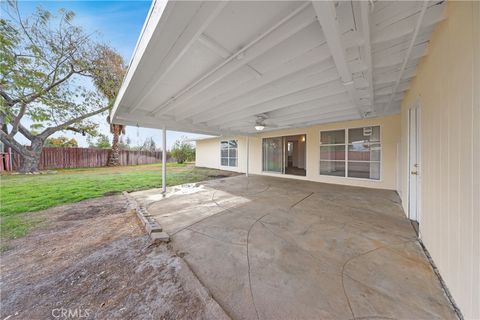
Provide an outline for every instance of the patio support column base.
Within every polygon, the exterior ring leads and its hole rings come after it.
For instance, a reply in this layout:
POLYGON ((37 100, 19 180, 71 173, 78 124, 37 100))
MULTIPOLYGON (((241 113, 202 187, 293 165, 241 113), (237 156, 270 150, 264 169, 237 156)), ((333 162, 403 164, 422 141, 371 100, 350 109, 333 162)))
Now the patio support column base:
POLYGON ((246 139, 246 175, 248 178, 249 174, 249 137, 247 134, 246 139))

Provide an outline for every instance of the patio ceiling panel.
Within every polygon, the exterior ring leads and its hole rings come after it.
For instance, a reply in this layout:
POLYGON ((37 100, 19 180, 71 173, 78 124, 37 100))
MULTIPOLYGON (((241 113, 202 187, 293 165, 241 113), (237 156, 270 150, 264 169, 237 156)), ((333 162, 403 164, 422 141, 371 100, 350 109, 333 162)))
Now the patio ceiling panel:
POLYGON ((159 105, 153 112, 160 115, 173 109, 177 105, 182 102, 188 100, 210 88, 214 84, 237 70, 257 57, 266 52, 273 47, 289 38, 315 22, 315 15, 309 8, 309 3, 304 3, 286 16, 277 23, 263 32, 260 32, 260 35, 244 46, 239 43, 241 49, 217 66, 177 94, 173 97, 159 105))
MULTIPOLYGON (((344 86, 339 79, 333 81, 306 89, 281 97, 264 102, 260 104, 253 105, 245 109, 238 111, 229 113, 229 114, 210 123, 214 125, 223 124, 227 126, 232 122, 237 121, 237 119, 242 119, 247 115, 251 116, 252 115, 263 114, 267 113, 267 119, 268 117, 268 112, 288 107, 298 103, 331 96, 336 95, 345 91, 344 86)), ((251 123, 253 128, 255 123, 251 123)))
POLYGON ((259 89, 253 91, 234 100, 227 101, 226 103, 216 107, 212 110, 208 110, 202 115, 197 116, 192 123, 198 123, 207 122, 210 124, 218 123, 219 118, 221 122, 227 119, 232 119, 270 111, 271 107, 277 102, 287 99, 291 95, 305 90, 306 89, 319 86, 326 83, 331 82, 339 78, 338 74, 330 60, 284 78, 279 81, 271 83, 259 89), (258 105, 269 102, 271 104, 265 108, 262 108, 258 105))
MULTIPOLYGON (((317 67, 330 57, 330 52, 323 39, 317 39, 317 41, 311 41, 311 36, 309 41, 304 41, 304 36, 298 41, 293 42, 285 41, 290 44, 291 49, 287 51, 282 48, 274 47, 263 55, 252 61, 251 65, 262 72, 261 76, 241 83, 225 91, 217 90, 211 90, 213 93, 210 100, 204 101, 201 96, 188 104, 178 105, 179 114, 189 118, 193 118, 206 110, 198 108, 203 103, 205 104, 208 112, 215 113, 215 109, 221 108, 220 105, 249 94, 254 91, 267 88, 273 84, 277 84, 283 81, 291 81, 290 78, 295 77, 299 80, 302 74, 307 75, 312 69, 317 67), (307 42, 308 46, 302 44, 307 42), (285 55, 286 51, 290 55, 285 55)), ((320 26, 312 24, 312 28, 304 29, 307 31, 314 31, 318 32, 320 26)), ((333 68, 333 63, 329 61, 329 65, 333 68)))
POLYGON ((263 121, 269 130, 397 113, 402 99, 420 59, 428 53, 426 48, 435 24, 444 19, 444 2, 402 1, 348 2, 344 1, 325 2, 271 1, 196 1, 188 2, 178 1, 164 2, 156 1, 148 18, 113 110, 113 121, 126 124, 160 128, 165 125, 168 129, 211 134, 253 133, 256 121, 263 121))

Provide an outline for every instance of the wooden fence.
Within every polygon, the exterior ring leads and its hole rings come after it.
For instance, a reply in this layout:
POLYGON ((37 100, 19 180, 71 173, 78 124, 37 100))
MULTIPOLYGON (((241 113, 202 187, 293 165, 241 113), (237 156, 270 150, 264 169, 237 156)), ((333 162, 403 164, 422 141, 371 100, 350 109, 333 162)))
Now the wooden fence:
MULTIPOLYGON (((82 148, 55 148, 47 147, 42 150, 40 162, 39 166, 39 170, 59 169, 70 168, 102 167, 107 165, 108 156, 111 151, 110 149, 82 148)), ((162 161, 162 152, 135 151, 121 150, 119 159, 122 166, 156 163, 162 161)), ((21 159, 19 154, 5 148, 4 152, 0 152, 0 171, 16 171, 20 164, 21 159)))

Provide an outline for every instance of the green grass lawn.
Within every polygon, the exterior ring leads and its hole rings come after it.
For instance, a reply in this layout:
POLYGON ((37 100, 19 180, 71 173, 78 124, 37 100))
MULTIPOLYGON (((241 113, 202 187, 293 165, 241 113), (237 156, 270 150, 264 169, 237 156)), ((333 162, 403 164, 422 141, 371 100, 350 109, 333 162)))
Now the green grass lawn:
MULTIPOLYGON (((63 204, 71 203, 102 196, 108 193, 137 190, 161 187, 161 164, 146 165, 110 168, 94 168, 58 170, 56 174, 32 175, 0 175, 0 229, 2 238, 15 238, 25 235, 29 228, 38 222, 33 219, 24 219, 20 213, 36 211, 63 204)), ((168 163, 167 168, 167 185, 169 186, 211 179, 223 171, 203 168, 196 168, 192 165, 168 163)))

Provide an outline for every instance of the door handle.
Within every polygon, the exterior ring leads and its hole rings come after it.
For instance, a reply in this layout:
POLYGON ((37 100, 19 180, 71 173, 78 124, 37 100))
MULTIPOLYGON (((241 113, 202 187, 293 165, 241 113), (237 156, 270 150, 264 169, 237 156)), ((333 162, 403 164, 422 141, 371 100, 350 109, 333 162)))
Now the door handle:
POLYGON ((418 172, 416 171, 411 171, 411 174, 414 175, 418 175, 418 172))

